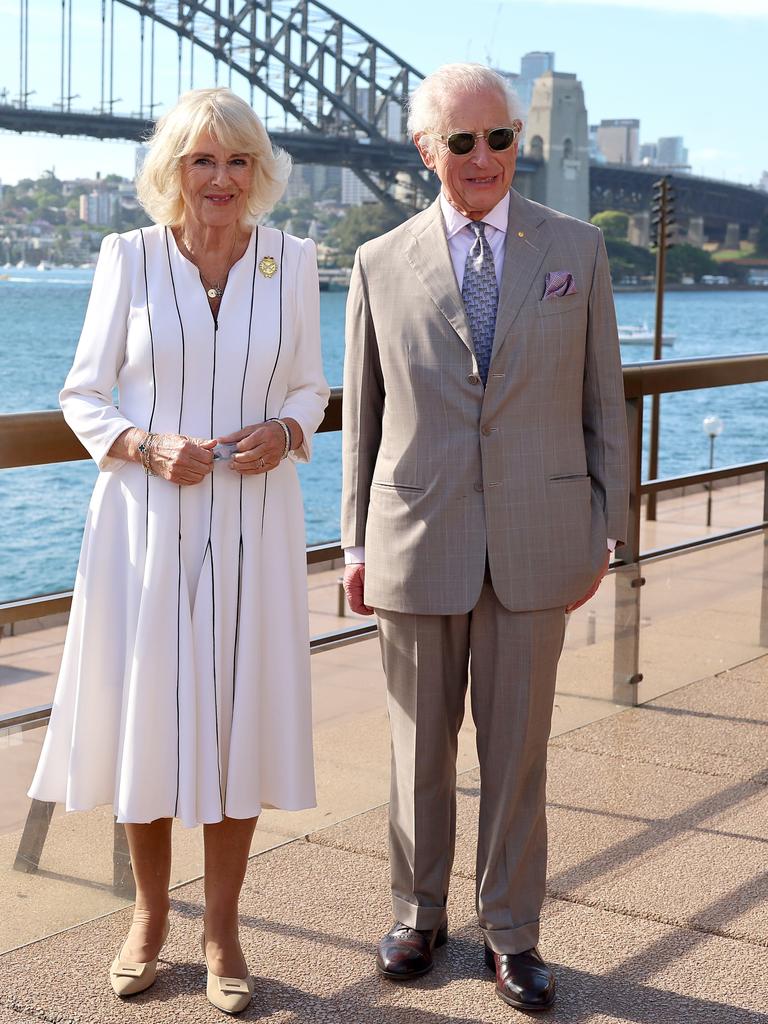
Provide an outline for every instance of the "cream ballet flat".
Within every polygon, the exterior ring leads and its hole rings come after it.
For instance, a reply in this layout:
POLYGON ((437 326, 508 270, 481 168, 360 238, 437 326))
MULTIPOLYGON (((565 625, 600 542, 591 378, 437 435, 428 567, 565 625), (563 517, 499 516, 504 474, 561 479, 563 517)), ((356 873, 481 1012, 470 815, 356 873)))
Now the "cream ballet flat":
MULTIPOLYGON (((158 956, 146 963, 135 963, 122 960, 119 953, 112 964, 109 973, 110 981, 114 992, 120 997, 124 997, 134 995, 146 990, 155 982, 157 971, 158 956)), ((161 947, 165 944, 169 933, 169 920, 166 921, 161 947)))
MULTIPOLYGON (((243 979, 222 977, 218 976, 207 970, 207 983, 206 992, 208 1000, 217 1008, 228 1014, 235 1014, 244 1010, 251 1002, 254 992, 254 980, 249 976, 243 979)), ((207 969, 207 964, 205 934, 202 932, 200 939, 204 960, 207 969)))

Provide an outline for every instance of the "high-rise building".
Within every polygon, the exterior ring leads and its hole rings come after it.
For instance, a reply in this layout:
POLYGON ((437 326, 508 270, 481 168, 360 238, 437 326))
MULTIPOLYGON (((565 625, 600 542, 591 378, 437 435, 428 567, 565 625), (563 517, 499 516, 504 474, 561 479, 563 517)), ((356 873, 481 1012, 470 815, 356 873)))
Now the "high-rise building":
POLYGON ((80 196, 80 207, 79 212, 80 220, 92 225, 111 226, 116 211, 119 199, 117 191, 95 190, 90 193, 80 196))
POLYGON ((644 166, 655 166, 657 162, 657 145, 654 143, 645 143, 640 145, 639 152, 639 156, 640 164, 644 166))
POLYGON ((606 159, 599 146, 598 141, 598 135, 599 125, 588 125, 588 138, 589 158, 591 162, 601 163, 605 163, 606 159))
POLYGON ((137 178, 145 160, 149 152, 149 147, 143 144, 136 147, 135 152, 134 175, 137 178))
POLYGON ((342 168, 341 179, 341 205, 359 205, 365 203, 374 203, 378 202, 376 195, 363 183, 351 169, 346 167, 342 168))
POLYGON ((338 197, 340 191, 341 173, 341 168, 315 164, 294 164, 283 198, 288 201, 304 197, 317 201, 326 198, 331 194, 338 197))
POLYGON ((639 161, 639 119, 602 119, 597 131, 597 144, 608 163, 636 165, 639 161))
POLYGON ((667 137, 659 138, 657 146, 656 161, 657 166, 671 169, 688 170, 688 150, 684 147, 683 138, 679 137, 667 137))
POLYGON ((554 62, 555 56, 554 52, 542 51, 530 51, 521 57, 521 78, 533 80, 539 77, 547 71, 554 71, 554 62))
POLYGON ((555 52, 532 51, 523 55, 521 59, 521 73, 499 71, 519 98, 525 114, 529 111, 531 105, 534 82, 543 74, 548 71, 554 71, 555 52))
MULTIPOLYGON (((362 203, 373 203, 378 201, 373 192, 348 168, 341 168, 341 205, 358 205, 362 203)), ((405 137, 403 129, 404 116, 401 105, 393 101, 387 102, 382 134, 387 138, 394 141, 404 141, 405 137)), ((346 94, 345 98, 364 119, 369 117, 369 88, 356 88, 353 95, 346 94)), ((342 114, 342 120, 346 119, 342 114)))

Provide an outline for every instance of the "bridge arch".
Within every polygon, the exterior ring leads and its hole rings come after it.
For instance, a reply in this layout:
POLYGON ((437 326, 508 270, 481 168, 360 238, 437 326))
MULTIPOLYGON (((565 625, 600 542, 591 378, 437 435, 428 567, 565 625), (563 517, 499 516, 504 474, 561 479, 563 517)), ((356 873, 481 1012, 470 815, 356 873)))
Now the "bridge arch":
POLYGON ((116 2, 176 33, 179 38, 215 57, 217 70, 222 65, 279 104, 304 131, 354 135, 374 141, 405 139, 405 105, 412 90, 424 75, 352 22, 341 17, 318 0, 298 0, 289 4, 266 0, 119 0, 116 2), (279 91, 270 83, 279 79, 279 91))

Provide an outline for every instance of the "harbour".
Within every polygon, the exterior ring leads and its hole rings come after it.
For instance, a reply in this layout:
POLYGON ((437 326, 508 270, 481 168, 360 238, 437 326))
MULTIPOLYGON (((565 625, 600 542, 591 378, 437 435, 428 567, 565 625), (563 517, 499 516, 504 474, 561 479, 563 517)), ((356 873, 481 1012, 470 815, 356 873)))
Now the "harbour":
MULTIPOLYGON (((44 273, 12 268, 0 286, 3 361, 0 365, 0 408, 7 413, 58 408, 57 397, 71 363, 89 294, 92 271, 80 268, 54 268, 44 273)), ((6 471, 0 496, 0 516, 9 526, 7 554, 0 567, 0 591, 6 600, 70 588, 74 575, 85 513, 96 470, 88 462, 6 471), (55 515, 45 498, 56 494, 55 515), (51 547, 45 541, 53 535, 57 542, 51 547)), ((708 466, 708 443, 701 425, 706 414, 717 414, 726 426, 716 448, 717 465, 731 465, 764 457, 768 441, 768 384, 757 383, 738 388, 668 395, 663 403, 660 469, 662 476, 695 471, 708 466)), ((676 336, 674 346, 665 348, 665 355, 678 359, 762 351, 768 314, 768 290, 746 292, 674 292, 667 297, 665 329, 676 336)), ((338 515, 341 480, 339 435, 318 436, 312 463, 300 467, 309 543, 316 544, 338 537, 338 515)), ((321 333, 325 374, 332 387, 342 383, 346 291, 339 289, 321 293, 321 333)), ((615 299, 619 324, 648 324, 653 318, 652 294, 618 292, 615 299)), ((621 346, 625 364, 652 358, 652 342, 621 346)))

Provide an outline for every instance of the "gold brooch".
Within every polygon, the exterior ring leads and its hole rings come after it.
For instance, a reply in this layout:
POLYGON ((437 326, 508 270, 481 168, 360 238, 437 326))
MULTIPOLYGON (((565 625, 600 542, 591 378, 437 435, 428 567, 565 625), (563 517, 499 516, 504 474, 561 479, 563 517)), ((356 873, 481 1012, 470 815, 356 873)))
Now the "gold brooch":
POLYGON ((263 276, 269 279, 274 276, 278 269, 278 264, 274 257, 270 256, 265 256, 258 265, 259 270, 263 276))

